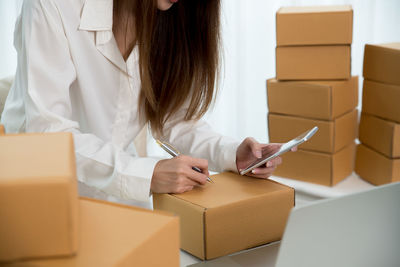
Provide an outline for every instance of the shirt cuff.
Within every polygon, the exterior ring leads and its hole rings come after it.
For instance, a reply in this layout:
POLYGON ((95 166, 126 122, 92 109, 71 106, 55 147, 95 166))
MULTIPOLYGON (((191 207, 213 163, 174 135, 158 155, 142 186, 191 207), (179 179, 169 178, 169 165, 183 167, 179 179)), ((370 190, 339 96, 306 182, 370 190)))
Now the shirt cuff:
POLYGON ((237 149, 240 144, 240 142, 234 142, 223 146, 221 150, 221 171, 231 171, 237 173, 238 173, 236 162, 236 157, 237 149))
POLYGON ((134 199, 139 201, 150 202, 151 190, 150 191, 151 184, 151 180, 153 175, 154 169, 156 165, 160 159, 156 158, 150 158, 137 158, 132 161, 124 172, 120 174, 120 182, 121 197, 124 199, 134 199), (134 175, 129 175, 129 173, 134 173, 134 175))

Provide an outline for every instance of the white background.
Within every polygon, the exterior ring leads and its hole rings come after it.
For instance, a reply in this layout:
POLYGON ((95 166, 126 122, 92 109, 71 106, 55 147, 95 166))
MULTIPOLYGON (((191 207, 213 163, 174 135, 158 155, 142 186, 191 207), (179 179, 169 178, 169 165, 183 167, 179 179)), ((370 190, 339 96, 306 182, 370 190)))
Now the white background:
MULTIPOLYGON (((263 142, 267 141, 267 129, 266 116, 267 112, 266 91, 266 80, 275 76, 275 13, 280 6, 303 5, 352 4, 354 11, 354 20, 352 54, 352 75, 361 75, 364 45, 368 43, 400 42, 400 0, 291 0, 222 0, 223 5, 222 26, 223 30, 222 34, 224 55, 224 64, 220 90, 215 107, 207 114, 206 118, 219 133, 241 139, 247 136, 252 136, 263 142)), ((22 0, 0 0, 0 78, 14 74, 16 67, 16 54, 12 45, 14 25, 22 0)), ((360 91, 361 89, 362 79, 360 79, 360 91)))

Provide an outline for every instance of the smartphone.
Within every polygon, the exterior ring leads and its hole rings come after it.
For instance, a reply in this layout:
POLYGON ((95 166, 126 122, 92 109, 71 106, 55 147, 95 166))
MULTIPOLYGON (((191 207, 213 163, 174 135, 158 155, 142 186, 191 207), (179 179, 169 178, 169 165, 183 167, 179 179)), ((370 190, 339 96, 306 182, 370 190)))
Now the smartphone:
POLYGON ((243 170, 239 173, 242 175, 246 174, 256 168, 265 164, 270 160, 290 150, 294 147, 299 145, 306 141, 307 141, 318 131, 318 127, 316 126, 310 130, 285 143, 281 145, 280 149, 276 152, 272 154, 271 153, 270 151, 263 151, 263 157, 259 159, 256 160, 243 170))

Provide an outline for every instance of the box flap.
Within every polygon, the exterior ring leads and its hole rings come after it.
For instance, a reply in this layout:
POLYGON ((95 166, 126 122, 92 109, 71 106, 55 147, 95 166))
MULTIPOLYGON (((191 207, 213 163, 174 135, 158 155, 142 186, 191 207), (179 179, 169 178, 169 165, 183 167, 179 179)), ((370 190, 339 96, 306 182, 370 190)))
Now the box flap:
POLYGON ((200 206, 207 209, 219 207, 239 202, 245 200, 256 198, 260 196, 267 195, 277 191, 284 191, 289 189, 285 186, 270 180, 260 179, 243 176, 230 172, 225 172, 212 176, 214 183, 208 183, 201 187, 197 187, 191 191, 180 194, 173 194, 175 197, 200 206))

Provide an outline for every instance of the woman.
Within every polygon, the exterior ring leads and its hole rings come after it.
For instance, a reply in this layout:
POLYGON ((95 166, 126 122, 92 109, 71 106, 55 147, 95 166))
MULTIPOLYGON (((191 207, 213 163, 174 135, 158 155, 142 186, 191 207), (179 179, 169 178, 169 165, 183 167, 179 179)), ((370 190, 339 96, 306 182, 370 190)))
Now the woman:
MULTIPOLYGON (((219 25, 220 3, 215 0, 87 0, 29 0, 24 2, 21 15, 16 23, 15 44, 18 54, 18 65, 15 82, 7 100, 2 120, 7 132, 53 132, 68 131, 74 134, 78 179, 83 182, 119 198, 147 201, 151 192, 164 192, 182 193, 206 182, 209 168, 216 171, 230 170, 237 171, 261 156, 262 148, 275 149, 280 146, 260 144, 251 138, 245 139, 241 144, 213 132, 206 123, 198 119, 207 111, 215 94, 214 89, 219 62, 219 25), (137 156, 131 142, 146 123, 150 124, 153 135, 174 145, 186 155, 164 160, 137 156), (193 165, 199 167, 202 173, 192 170, 193 165)), ((263 167, 255 170, 249 175, 260 178, 268 178, 282 159, 276 158, 263 167)))

